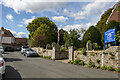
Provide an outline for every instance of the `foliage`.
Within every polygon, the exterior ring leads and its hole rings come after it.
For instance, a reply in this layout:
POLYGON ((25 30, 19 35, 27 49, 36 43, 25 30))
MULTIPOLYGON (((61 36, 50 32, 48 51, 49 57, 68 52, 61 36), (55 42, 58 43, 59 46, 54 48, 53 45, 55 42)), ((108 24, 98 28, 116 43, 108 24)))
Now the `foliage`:
POLYGON ((74 61, 75 66, 76 65, 85 65, 84 61, 77 59, 74 61))
POLYGON ((116 69, 115 68, 116 72, 120 72, 120 69, 116 69))
POLYGON ((49 21, 49 18, 45 17, 40 17, 36 19, 35 19, 30 23, 29 23, 27 27, 26 27, 29 32, 30 32, 29 39, 32 40, 32 45, 37 47, 41 46, 45 46, 47 44, 51 44, 53 42, 57 42, 57 35, 58 37, 57 32, 58 32, 57 27, 54 22, 53 23, 50 19, 49 21))
POLYGON ((106 68, 108 69, 107 70, 111 71, 115 71, 115 69, 110 66, 106 68))
POLYGON ((43 58, 43 55, 39 55, 39 57, 43 58))
POLYGON ((86 53, 86 49, 84 48, 81 50, 81 54, 86 55, 88 55, 86 53))
POLYGON ((95 63, 91 61, 91 58, 89 61, 88 67, 90 67, 94 68, 95 67, 95 63))
POLYGON ((73 46, 77 48, 78 46, 79 48, 80 40, 79 39, 81 35, 78 33, 80 33, 79 30, 77 30, 74 29, 69 31, 70 33, 69 35, 68 32, 65 32, 64 34, 64 38, 63 38, 65 42, 65 44, 69 46, 73 46))
POLYGON ((104 65, 100 68, 103 70, 107 70, 107 66, 104 65))
POLYGON ((107 55, 109 53, 103 52, 103 54, 107 55))
POLYGON ((108 53, 112 56, 116 56, 113 54, 112 53, 112 52, 110 52, 108 53))
POLYGON ((99 65, 100 61, 99 58, 98 60, 97 58, 96 61, 99 65))
POLYGON ((101 17, 100 21, 97 23, 96 28, 100 31, 101 35, 102 46, 103 44, 104 46, 104 30, 105 32, 104 28, 106 27, 106 23, 109 17, 112 12, 113 8, 111 8, 107 10, 101 17))
POLYGON ((93 26, 91 26, 85 33, 83 37, 82 42, 83 47, 86 47, 86 44, 88 40, 91 40, 91 43, 98 43, 98 45, 101 45, 101 35, 98 29, 93 26))
POLYGON ((89 54, 92 56, 95 56, 95 53, 93 52, 89 54))
POLYGON ((67 62, 70 64, 73 64, 75 62, 71 60, 67 62))
POLYGON ((51 59, 51 56, 43 56, 43 58, 51 59))
POLYGON ((101 67, 99 66, 95 66, 96 69, 99 69, 101 67))
POLYGON ((83 48, 78 48, 77 51, 81 51, 82 49, 83 48))
POLYGON ((116 41, 117 39, 119 43, 120 41, 120 31, 117 31, 117 34, 115 35, 116 37, 116 41))
POLYGON ((117 11, 119 11, 120 13, 120 7, 117 7, 117 11))
POLYGON ((64 52, 68 50, 66 47, 62 47, 61 49, 60 47, 60 52, 64 52))
POLYGON ((59 30, 60 38, 59 43, 60 45, 64 45, 65 44, 64 37, 64 33, 68 33, 64 30, 62 29, 59 30))
POLYGON ((101 48, 101 46, 98 46, 98 43, 94 43, 94 49, 97 50, 101 48))

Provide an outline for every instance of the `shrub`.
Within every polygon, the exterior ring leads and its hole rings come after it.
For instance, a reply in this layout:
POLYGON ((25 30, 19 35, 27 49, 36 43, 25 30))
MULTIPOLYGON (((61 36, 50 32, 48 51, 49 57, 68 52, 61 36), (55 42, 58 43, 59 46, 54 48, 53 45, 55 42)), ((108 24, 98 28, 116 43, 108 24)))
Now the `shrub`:
POLYGON ((86 53, 86 49, 84 48, 81 50, 81 54, 86 55, 88 55, 86 53))
POLYGON ((85 65, 84 61, 77 59, 74 61, 75 66, 76 65, 85 65))
POLYGON ((95 63, 91 61, 91 58, 89 61, 88 67, 93 67, 94 68, 95 67, 95 63))
POLYGON ((83 48, 79 48, 78 50, 77 48, 77 51, 81 51, 82 49, 83 48))
POLYGON ((94 52, 93 52, 89 55, 94 56, 95 56, 94 52))
POLYGON ((46 52, 46 49, 43 49, 43 52, 46 52))
POLYGON ((71 60, 67 62, 70 64, 73 64, 75 62, 71 60))
POLYGON ((120 72, 120 69, 116 69, 115 68, 116 72, 120 72))
POLYGON ((96 69, 99 69, 101 67, 99 66, 95 66, 96 69))
POLYGON ((76 53, 79 54, 81 54, 81 52, 76 53))
POLYGON ((64 52, 68 50, 67 49, 66 47, 62 47, 61 49, 60 47, 60 52, 64 52))
POLYGON ((97 58, 96 61, 99 65, 100 61, 99 58, 98 60, 97 58))
POLYGON ((106 70, 107 68, 108 67, 104 65, 100 68, 103 70, 106 70))
POLYGON ((113 54, 112 53, 112 52, 110 52, 108 53, 112 56, 116 56, 113 54))
POLYGON ((109 53, 103 52, 103 54, 107 55, 109 53))
POLYGON ((113 56, 109 57, 112 59, 115 59, 115 57, 113 56))
POLYGON ((44 56, 43 58, 51 59, 51 56, 44 56))
POLYGON ((108 69, 107 70, 111 71, 115 71, 115 69, 110 66, 106 68, 108 69))
POLYGON ((43 55, 38 55, 42 58, 43 58, 43 55))

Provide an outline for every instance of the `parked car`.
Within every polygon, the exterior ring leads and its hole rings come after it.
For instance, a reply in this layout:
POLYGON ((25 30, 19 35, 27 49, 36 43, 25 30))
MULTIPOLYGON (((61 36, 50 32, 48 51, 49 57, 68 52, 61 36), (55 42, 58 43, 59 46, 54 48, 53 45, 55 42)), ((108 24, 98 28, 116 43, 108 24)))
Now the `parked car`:
POLYGON ((5 68, 6 64, 5 66, 5 61, 2 55, 2 53, 0 53, 0 70, 1 78, 5 73, 5 72, 6 66, 5 68))
POLYGON ((4 51, 4 50, 2 46, 0 46, 0 51, 3 55, 4 51))
POLYGON ((38 55, 35 50, 34 50, 30 48, 29 48, 25 50, 23 54, 25 54, 23 55, 28 57, 31 56, 37 56, 38 55))
POLYGON ((21 53, 22 55, 25 51, 25 50, 29 48, 28 46, 22 46, 21 49, 21 53))

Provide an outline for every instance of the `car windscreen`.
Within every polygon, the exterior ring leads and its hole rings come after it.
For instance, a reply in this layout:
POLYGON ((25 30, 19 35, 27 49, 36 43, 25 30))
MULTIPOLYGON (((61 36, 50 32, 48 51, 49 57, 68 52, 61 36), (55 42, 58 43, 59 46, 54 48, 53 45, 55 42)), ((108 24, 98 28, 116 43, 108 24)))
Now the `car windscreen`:
POLYGON ((35 50, 29 49, 26 50, 29 51, 33 51, 35 50))
POLYGON ((22 48, 30 48, 26 46, 25 46, 22 48))

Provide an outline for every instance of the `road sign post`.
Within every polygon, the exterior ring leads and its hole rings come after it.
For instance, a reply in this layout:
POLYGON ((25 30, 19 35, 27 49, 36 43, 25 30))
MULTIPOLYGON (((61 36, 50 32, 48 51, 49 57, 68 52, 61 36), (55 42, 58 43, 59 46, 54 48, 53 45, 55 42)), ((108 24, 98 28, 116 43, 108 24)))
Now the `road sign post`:
POLYGON ((115 42, 115 47, 116 45, 116 40, 115 36, 116 32, 116 28, 112 29, 107 30, 109 31, 104 32, 104 51, 106 48, 105 44, 111 42, 115 42))

